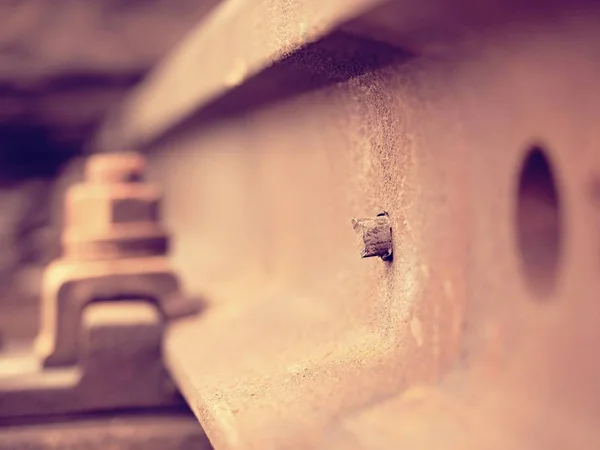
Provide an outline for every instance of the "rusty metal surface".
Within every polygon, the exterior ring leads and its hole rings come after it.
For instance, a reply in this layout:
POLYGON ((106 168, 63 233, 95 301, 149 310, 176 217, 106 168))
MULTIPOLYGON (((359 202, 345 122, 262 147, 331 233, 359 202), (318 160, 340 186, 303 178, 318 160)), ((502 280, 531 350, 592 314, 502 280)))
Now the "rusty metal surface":
POLYGON ((513 449, 517 450, 536 449, 596 448, 600 439, 600 434, 597 429, 597 417, 572 410, 554 399, 544 400, 533 398, 529 391, 496 385, 496 380, 462 379, 470 384, 461 389, 441 389, 430 386, 416 386, 401 394, 348 415, 327 430, 318 448, 337 450, 344 449, 353 450, 409 448, 419 450, 440 448, 451 449, 513 449))
POLYGON ((77 337, 81 348, 78 366, 55 368, 44 368, 43 363, 32 351, 4 349, 0 356, 0 424, 8 418, 45 416, 48 421, 53 415, 117 409, 183 405, 182 399, 166 372, 161 360, 161 344, 164 324, 155 308, 144 302, 107 303, 92 304, 84 310, 82 329, 77 337))
MULTIPOLYGON (((556 2, 524 8, 515 2, 494 2, 488 11, 470 3, 438 2, 412 8, 413 27, 393 30, 394 20, 406 12, 406 2, 393 2, 363 23, 349 23, 347 30, 360 29, 362 38, 339 32, 297 52, 211 104, 152 148, 153 173, 166 189, 166 221, 175 236, 173 263, 192 293, 203 292, 214 306, 204 315, 169 326, 165 346, 167 365, 215 448, 471 448, 597 448, 600 439, 594 427, 600 410, 597 381, 600 370, 593 344, 598 341, 598 174, 600 170, 597 91, 600 11, 593 2, 556 2), (393 263, 357 258, 350 218, 388 211, 394 232, 393 263), (272 101, 245 105, 252 97, 243 86, 266 87, 272 101), (386 44, 368 29, 387 18, 386 44), (296 72, 319 74, 299 90, 294 84, 296 72), (372 64, 348 68, 348 54, 369 59, 372 64), (553 260, 541 274, 530 264, 539 264, 540 253, 553 260), (530 156, 540 149, 543 162, 528 170, 530 156), (549 441, 540 435, 549 426, 549 441)), ((126 130, 143 142, 198 105, 199 97, 191 96, 185 109, 163 110, 151 100, 169 92, 156 81, 133 99, 133 122, 124 121, 126 130)), ((177 88, 200 90, 193 80, 177 88)), ((165 68, 153 80, 168 79, 165 68)), ((282 13, 277 24, 289 24, 282 13)))
MULTIPOLYGON (((341 35, 321 52, 319 45, 304 59, 289 63, 288 71, 304 65, 319 67, 323 61, 346 61, 347 45, 358 55, 378 55, 386 64, 359 71, 346 70, 346 76, 240 116, 234 115, 204 128, 202 121, 193 122, 155 153, 156 170, 166 193, 166 218, 176 237, 174 264, 190 289, 202 290, 216 306, 201 318, 182 322, 169 329, 165 348, 168 367, 216 448, 309 448, 316 444, 324 427, 335 418, 420 381, 436 381, 458 359, 467 285, 462 273, 467 263, 467 199, 464 195, 467 168, 444 160, 455 172, 439 169, 432 154, 418 154, 408 134, 408 124, 416 128, 418 110, 398 99, 407 74, 396 74, 410 62, 401 50, 341 35), (350 219, 388 210, 394 233, 394 263, 358 259, 350 219), (440 229, 430 222, 449 224, 440 229), (440 182, 440 172, 449 177, 440 182)), ((284 77, 278 89, 289 89, 284 77)))
POLYGON ((240 85, 278 60, 292 53, 308 43, 316 41, 338 25, 386 0, 290 1, 263 0, 256 2, 224 2, 213 10, 160 65, 109 119, 96 140, 95 146, 97 150, 120 148, 129 149, 148 144, 183 119, 203 106, 240 85))
POLYGON ((36 351, 42 357, 45 366, 66 366, 76 364, 78 359, 78 333, 81 313, 84 307, 94 301, 116 301, 124 299, 141 299, 153 302, 165 318, 169 320, 197 312, 197 305, 183 297, 177 276, 170 267, 167 257, 167 235, 159 221, 158 210, 160 195, 155 187, 144 182, 145 159, 134 153, 96 155, 89 158, 86 167, 86 178, 83 183, 72 186, 66 196, 66 217, 62 240, 64 249, 62 257, 52 262, 45 270, 42 288, 42 313, 41 328, 36 341, 36 351))
POLYGON ((154 240, 146 239, 149 235, 168 239, 158 217, 159 193, 154 187, 144 182, 145 160, 143 156, 133 153, 94 155, 87 160, 85 182, 71 186, 66 197, 66 218, 63 233, 63 255, 45 269, 42 293, 42 325, 34 349, 13 349, 10 345, 0 351, 0 420, 10 417, 53 416, 60 414, 115 409, 182 405, 182 399, 169 377, 162 362, 162 341, 165 327, 174 319, 198 312, 198 304, 184 297, 177 277, 169 265, 165 246, 156 246, 154 240))
POLYGON ((0 428, 0 450, 26 449, 31 450, 74 450, 79 449, 102 450, 110 449, 129 450, 207 450, 211 448, 201 428, 193 416, 182 414, 169 414, 164 412, 150 415, 109 415, 92 418, 65 418, 63 422, 43 424, 31 424, 8 428, 0 428))

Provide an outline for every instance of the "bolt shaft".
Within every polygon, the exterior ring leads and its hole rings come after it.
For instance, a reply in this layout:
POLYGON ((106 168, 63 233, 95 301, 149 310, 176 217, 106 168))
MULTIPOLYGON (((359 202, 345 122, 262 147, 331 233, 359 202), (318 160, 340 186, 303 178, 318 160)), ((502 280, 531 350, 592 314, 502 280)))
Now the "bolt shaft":
POLYGON ((392 235, 391 222, 387 213, 382 213, 373 218, 361 218, 352 220, 353 227, 359 238, 360 253, 362 258, 378 256, 387 261, 392 259, 392 235))

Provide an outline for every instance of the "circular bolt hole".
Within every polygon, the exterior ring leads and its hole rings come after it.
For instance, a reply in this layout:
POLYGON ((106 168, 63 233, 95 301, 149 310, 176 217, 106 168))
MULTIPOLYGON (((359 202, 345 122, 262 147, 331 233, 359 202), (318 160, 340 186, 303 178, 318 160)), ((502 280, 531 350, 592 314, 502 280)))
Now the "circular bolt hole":
POLYGON ((562 239, 561 208, 560 199, 551 163, 544 150, 540 147, 533 147, 527 153, 520 173, 518 189, 517 210, 517 241, 523 273, 532 289, 537 295, 544 296, 549 294, 554 287, 559 267, 562 239))

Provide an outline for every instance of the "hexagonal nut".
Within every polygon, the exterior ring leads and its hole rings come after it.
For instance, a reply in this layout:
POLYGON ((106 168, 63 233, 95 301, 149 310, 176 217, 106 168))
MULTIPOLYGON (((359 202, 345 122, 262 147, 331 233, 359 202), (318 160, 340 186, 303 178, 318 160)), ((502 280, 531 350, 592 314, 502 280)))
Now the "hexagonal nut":
POLYGON ((67 193, 65 205, 65 228, 78 234, 98 236, 109 232, 112 228, 129 224, 150 223, 158 224, 161 195, 154 186, 146 184, 116 185, 81 184, 72 187, 67 193))

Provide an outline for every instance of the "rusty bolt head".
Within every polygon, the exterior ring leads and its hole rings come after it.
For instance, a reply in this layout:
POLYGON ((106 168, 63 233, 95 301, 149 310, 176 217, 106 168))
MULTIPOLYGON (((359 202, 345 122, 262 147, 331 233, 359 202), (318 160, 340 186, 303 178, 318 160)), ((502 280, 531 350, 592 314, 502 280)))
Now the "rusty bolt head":
POLYGON ((71 187, 67 193, 65 229, 63 233, 63 245, 67 254, 83 258, 99 255, 112 255, 119 256, 164 253, 166 249, 167 237, 159 221, 159 206, 161 198, 159 190, 152 185, 143 181, 145 162, 143 155, 135 153, 94 154, 87 160, 84 183, 71 187))
POLYGON ((70 228, 76 228, 82 231, 87 230, 97 230, 101 233, 121 224, 150 223, 156 223, 159 219, 160 192, 151 185, 139 184, 134 188, 110 185, 102 186, 86 183, 74 187, 67 193, 66 212, 66 218, 65 225, 70 228))
POLYGON ((85 182, 70 188, 67 199, 67 226, 83 229, 90 229, 97 228, 105 230, 109 227, 119 224, 146 223, 157 222, 160 197, 160 193, 154 186, 142 182, 146 163, 144 158, 141 154, 133 152, 124 153, 106 153, 93 155, 88 158, 85 169, 85 182))
POLYGON ((393 256, 392 243, 392 233, 391 222, 387 213, 383 211, 374 218, 370 218, 352 219, 353 227, 359 238, 359 246, 361 250, 361 258, 379 256, 385 261, 391 260, 393 256))

